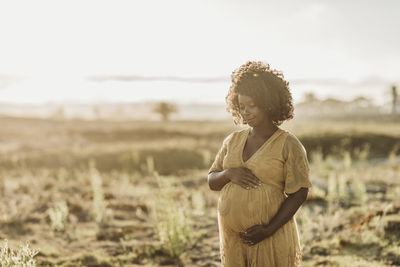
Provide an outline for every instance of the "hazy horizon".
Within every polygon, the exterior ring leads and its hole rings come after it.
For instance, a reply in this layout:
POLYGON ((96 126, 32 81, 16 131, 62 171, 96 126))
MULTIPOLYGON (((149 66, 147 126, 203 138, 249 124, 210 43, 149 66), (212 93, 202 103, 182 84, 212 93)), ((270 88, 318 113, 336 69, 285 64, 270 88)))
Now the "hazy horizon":
POLYGON ((272 68, 281 70, 290 84, 294 101, 300 102, 305 92, 313 92, 320 98, 333 97, 348 100, 358 96, 369 97, 378 105, 390 101, 389 89, 392 84, 400 84, 400 55, 397 50, 400 45, 400 19, 396 12, 400 6, 400 2, 393 0, 383 2, 371 1, 328 1, 307 0, 300 3, 289 1, 272 2, 268 1, 208 1, 196 2, 175 0, 166 2, 162 1, 137 2, 133 1, 79 1, 57 2, 46 1, 20 1, 0 3, 0 32, 2 39, 0 46, 0 102, 26 103, 99 102, 109 101, 116 102, 171 101, 183 103, 224 103, 232 71, 248 60, 259 60, 269 62, 272 68))

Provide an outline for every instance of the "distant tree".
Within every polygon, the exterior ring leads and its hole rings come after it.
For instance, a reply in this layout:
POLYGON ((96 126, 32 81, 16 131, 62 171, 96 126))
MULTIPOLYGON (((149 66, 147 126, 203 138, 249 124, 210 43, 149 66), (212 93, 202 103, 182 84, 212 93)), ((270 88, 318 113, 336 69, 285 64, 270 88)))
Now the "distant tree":
POLYGON ((308 92, 304 94, 304 102, 309 103, 314 103, 318 101, 318 99, 313 92, 308 92))
POLYGON ((334 97, 329 97, 322 101, 323 105, 324 104, 335 106, 341 106, 345 104, 345 102, 339 99, 333 98, 334 97))
POLYGON ((392 90, 392 114, 396 114, 396 107, 398 103, 398 96, 397 87, 396 85, 392 85, 391 92, 392 90))
POLYGON ((166 102, 159 102, 153 107, 153 111, 154 113, 158 113, 161 117, 163 121, 168 121, 170 116, 172 113, 176 113, 178 111, 176 105, 166 102))
POLYGON ((371 107, 373 105, 370 99, 367 98, 363 96, 359 96, 355 98, 349 103, 353 106, 355 106, 359 108, 364 108, 371 107))
POLYGON ((113 111, 111 114, 111 118, 117 120, 125 119, 126 118, 126 114, 125 110, 123 106, 118 105, 113 111))
POLYGON ((94 119, 100 119, 101 115, 100 108, 98 106, 94 106, 92 109, 92 111, 94 119))
POLYGON ((51 118, 58 120, 61 120, 65 119, 65 113, 63 108, 61 107, 57 109, 51 116, 51 118))

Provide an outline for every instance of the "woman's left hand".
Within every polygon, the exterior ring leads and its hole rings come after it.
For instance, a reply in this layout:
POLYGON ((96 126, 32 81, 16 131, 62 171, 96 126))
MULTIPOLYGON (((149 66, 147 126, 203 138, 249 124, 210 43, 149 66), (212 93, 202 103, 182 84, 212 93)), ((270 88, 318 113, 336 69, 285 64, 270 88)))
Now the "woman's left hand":
POLYGON ((240 232, 239 235, 242 240, 242 242, 250 246, 251 246, 255 245, 263 240, 268 237, 272 235, 272 234, 267 225, 263 224, 258 224, 260 225, 255 225, 249 228, 244 232, 240 232))

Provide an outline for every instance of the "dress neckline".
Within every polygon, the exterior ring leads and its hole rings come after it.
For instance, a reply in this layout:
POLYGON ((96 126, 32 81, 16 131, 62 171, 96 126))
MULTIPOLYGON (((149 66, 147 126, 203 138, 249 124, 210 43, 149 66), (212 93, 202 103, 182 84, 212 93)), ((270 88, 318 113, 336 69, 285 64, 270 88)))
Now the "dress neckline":
POLYGON ((251 130, 251 128, 248 128, 245 133, 244 136, 244 141, 242 141, 242 143, 240 153, 240 157, 242 164, 246 164, 247 163, 268 144, 272 142, 278 135, 282 130, 282 129, 278 127, 276 131, 254 152, 246 161, 244 161, 243 156, 245 146, 247 142, 248 137, 251 130))

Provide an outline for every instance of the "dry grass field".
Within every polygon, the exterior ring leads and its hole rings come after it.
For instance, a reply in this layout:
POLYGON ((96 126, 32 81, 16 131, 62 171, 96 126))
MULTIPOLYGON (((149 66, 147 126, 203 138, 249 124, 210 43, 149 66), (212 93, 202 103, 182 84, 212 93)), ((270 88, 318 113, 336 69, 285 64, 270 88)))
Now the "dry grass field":
MULTIPOLYGON (((219 266, 219 245, 216 210, 218 193, 210 190, 207 183, 207 171, 224 137, 237 127, 230 121, 181 121, 171 122, 47 120, 1 117, 0 122, 0 248, 0 265, 5 266, 11 250, 17 253, 26 266, 34 266, 27 260, 35 249, 39 252, 33 257, 38 266, 219 266), (18 251, 18 246, 30 243, 18 251)), ((304 266, 400 266, 400 124, 387 122, 317 121, 290 121, 281 126, 297 135, 307 149, 311 165, 311 178, 313 185, 307 201, 296 214, 303 251, 304 266)))

